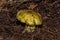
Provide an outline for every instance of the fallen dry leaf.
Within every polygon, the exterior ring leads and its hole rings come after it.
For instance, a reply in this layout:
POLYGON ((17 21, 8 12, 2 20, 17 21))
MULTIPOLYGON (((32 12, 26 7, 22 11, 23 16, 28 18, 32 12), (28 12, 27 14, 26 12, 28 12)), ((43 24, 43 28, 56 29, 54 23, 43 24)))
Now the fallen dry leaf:
POLYGON ((30 3, 29 7, 27 8, 32 9, 34 9, 37 5, 38 4, 30 3))
POLYGON ((0 5, 4 4, 3 3, 3 2, 4 1, 0 0, 0 5))
POLYGON ((8 11, 7 7, 6 9, 5 7, 4 9, 0 7, 0 11, 8 11))

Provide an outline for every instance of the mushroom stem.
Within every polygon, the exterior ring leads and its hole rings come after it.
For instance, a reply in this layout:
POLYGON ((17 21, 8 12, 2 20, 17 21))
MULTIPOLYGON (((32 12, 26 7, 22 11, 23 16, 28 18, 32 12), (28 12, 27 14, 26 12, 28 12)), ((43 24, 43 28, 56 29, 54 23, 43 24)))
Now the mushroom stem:
POLYGON ((26 25, 24 30, 23 33, 27 32, 25 31, 29 32, 33 32, 35 30, 35 26, 26 25))

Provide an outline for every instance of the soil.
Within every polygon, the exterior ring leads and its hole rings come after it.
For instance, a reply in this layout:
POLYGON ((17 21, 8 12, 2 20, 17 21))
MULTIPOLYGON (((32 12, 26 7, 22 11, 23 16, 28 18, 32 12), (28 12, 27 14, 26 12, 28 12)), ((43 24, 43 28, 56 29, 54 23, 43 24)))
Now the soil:
POLYGON ((60 40, 60 0, 1 0, 0 3, 0 40, 60 40), (34 32, 33 32, 27 33, 29 32, 22 33, 23 29, 24 31, 25 25, 26 24, 22 23, 16 19, 16 15, 19 10, 22 10, 20 9, 24 9, 33 10, 39 12, 42 16, 42 21, 43 21, 42 25, 36 26, 36 28, 34 32))

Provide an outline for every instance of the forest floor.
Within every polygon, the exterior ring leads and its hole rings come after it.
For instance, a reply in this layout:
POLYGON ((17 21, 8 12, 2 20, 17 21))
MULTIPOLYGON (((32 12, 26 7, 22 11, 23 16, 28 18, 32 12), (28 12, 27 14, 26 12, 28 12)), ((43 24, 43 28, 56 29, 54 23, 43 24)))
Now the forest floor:
POLYGON ((60 40, 60 0, 0 0, 0 40, 60 40), (42 16, 42 22, 43 20, 42 26, 41 24, 38 28, 37 26, 36 29, 34 32, 28 33, 29 32, 22 33, 23 29, 24 31, 25 26, 18 21, 16 19, 16 13, 20 10, 22 9, 24 9, 33 10, 39 12, 42 16))

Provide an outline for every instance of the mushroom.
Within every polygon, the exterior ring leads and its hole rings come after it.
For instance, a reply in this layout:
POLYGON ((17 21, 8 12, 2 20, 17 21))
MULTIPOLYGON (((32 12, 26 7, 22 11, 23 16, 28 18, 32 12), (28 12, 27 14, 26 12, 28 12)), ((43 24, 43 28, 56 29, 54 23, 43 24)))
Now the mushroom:
POLYGON ((21 10, 19 11, 18 11, 16 16, 17 20, 19 20, 21 22, 26 24, 25 28, 23 32, 27 31, 28 32, 33 32, 35 29, 36 24, 37 25, 41 25, 42 23, 42 19, 40 14, 39 13, 32 10, 21 10))

